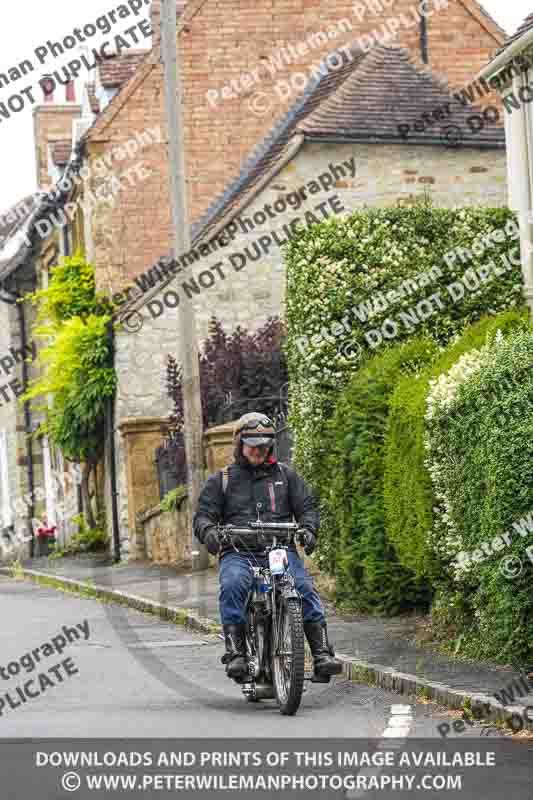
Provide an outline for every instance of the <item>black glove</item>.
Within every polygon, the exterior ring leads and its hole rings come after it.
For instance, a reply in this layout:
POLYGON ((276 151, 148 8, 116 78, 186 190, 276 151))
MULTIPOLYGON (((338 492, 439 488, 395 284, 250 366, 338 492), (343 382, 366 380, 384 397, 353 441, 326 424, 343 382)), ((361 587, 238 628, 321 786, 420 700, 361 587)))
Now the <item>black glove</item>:
POLYGON ((220 549, 220 544, 218 538, 217 532, 215 526, 208 528, 204 536, 204 540, 203 542, 207 548, 208 552, 213 556, 217 555, 220 549))
POLYGON ((300 534, 300 542, 304 547, 304 551, 306 555, 311 555, 314 550, 316 546, 317 538, 313 532, 308 529, 303 529, 300 534))

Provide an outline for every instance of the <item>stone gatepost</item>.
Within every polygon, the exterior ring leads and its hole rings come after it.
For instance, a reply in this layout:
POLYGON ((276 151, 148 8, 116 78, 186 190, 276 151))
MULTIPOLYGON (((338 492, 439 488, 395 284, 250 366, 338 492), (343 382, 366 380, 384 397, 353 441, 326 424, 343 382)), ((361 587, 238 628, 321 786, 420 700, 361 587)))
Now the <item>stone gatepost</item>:
POLYGON ((234 422, 232 422, 208 429, 204 434, 205 459, 207 468, 207 474, 210 475, 228 464, 233 462, 233 445, 232 440, 233 434, 234 422))
POLYGON ((168 421, 167 417, 141 417, 137 418, 126 418, 117 426, 123 439, 124 464, 127 492, 127 509, 129 536, 129 547, 128 560, 146 559, 143 529, 138 523, 137 512, 153 507, 159 503, 159 485, 155 460, 155 450, 163 441, 163 428, 168 421))

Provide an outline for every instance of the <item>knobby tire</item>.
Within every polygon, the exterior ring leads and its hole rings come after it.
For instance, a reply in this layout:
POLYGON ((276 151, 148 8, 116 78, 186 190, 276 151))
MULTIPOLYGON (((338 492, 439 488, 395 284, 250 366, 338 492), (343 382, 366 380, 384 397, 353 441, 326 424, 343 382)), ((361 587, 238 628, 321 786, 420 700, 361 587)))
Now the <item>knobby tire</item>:
POLYGON ((280 711, 284 715, 294 715, 300 706, 304 684, 304 661, 305 657, 304 646, 305 642, 301 605, 298 600, 291 598, 283 602, 279 610, 280 614, 279 627, 286 635, 281 641, 281 649, 285 651, 287 644, 292 655, 287 675, 286 668, 280 662, 280 657, 276 657, 276 643, 274 639, 275 635, 273 630, 272 663, 275 692, 280 711))

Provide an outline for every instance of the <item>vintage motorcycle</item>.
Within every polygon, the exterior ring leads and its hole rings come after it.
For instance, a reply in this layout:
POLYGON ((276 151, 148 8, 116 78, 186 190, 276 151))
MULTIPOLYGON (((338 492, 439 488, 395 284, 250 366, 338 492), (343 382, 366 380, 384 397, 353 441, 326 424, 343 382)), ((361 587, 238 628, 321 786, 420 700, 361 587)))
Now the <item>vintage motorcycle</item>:
POLYGON ((294 715, 299 708, 304 688, 304 680, 312 680, 311 673, 306 677, 304 666, 305 656, 304 645, 305 641, 301 598, 290 570, 287 552, 290 544, 303 533, 296 523, 265 523, 258 520, 247 527, 218 526, 219 541, 223 544, 231 543, 236 550, 246 552, 246 542, 260 544, 267 554, 268 567, 258 566, 250 562, 254 580, 246 602, 246 640, 248 675, 238 681, 248 701, 257 702, 263 699, 276 699, 281 713, 285 715, 294 715))

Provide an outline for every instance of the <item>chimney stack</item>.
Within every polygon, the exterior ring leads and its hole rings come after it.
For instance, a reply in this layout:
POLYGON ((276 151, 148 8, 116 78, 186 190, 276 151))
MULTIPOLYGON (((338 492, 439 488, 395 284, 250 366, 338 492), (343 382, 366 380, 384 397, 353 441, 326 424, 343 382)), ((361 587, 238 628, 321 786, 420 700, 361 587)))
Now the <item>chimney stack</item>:
POLYGON ((74 103, 76 102, 75 89, 75 83, 72 79, 66 86, 66 102, 69 103, 71 102, 74 103))
POLYGON ((40 82, 40 84, 43 90, 44 100, 45 103, 54 103, 54 94, 55 82, 51 75, 44 75, 40 82))
POLYGON ((81 106, 74 103, 74 95, 75 91, 73 82, 66 86, 66 99, 54 102, 54 80, 49 76, 45 76, 40 82, 44 96, 44 101, 33 109, 34 140, 38 189, 49 189, 52 184, 49 161, 50 153, 50 147, 56 143, 65 140, 72 141, 73 129, 73 122, 81 118, 81 106))

